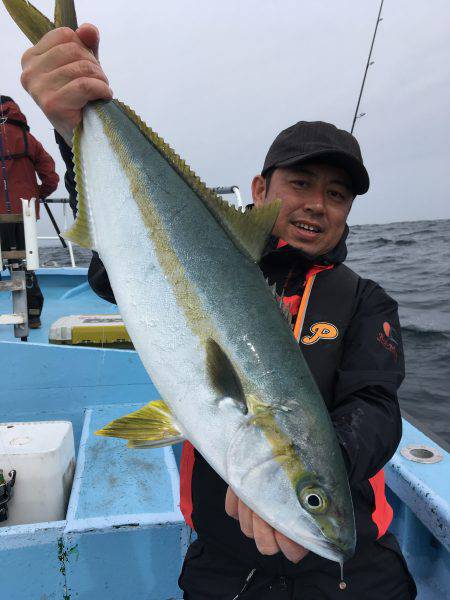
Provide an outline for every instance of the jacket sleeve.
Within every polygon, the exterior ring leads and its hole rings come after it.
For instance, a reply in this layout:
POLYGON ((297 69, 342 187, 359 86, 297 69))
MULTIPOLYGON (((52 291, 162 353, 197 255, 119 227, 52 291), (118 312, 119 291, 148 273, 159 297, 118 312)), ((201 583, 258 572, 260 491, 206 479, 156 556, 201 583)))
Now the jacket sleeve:
MULTIPOLYGON (((106 270, 97 253, 94 251, 88 271, 88 280, 93 291, 103 299, 112 303, 116 303, 106 270)), ((59 133, 55 131, 55 138, 66 166, 65 183, 66 188, 69 194, 71 206, 75 217, 77 210, 77 196, 74 171, 73 166, 73 156, 71 148, 67 144, 59 133)))
POLYGON ((41 182, 38 186, 40 198, 45 198, 55 191, 59 182, 59 177, 55 169, 55 163, 52 157, 46 152, 41 143, 28 133, 32 149, 32 158, 35 170, 41 182))
POLYGON ((344 340, 344 350, 336 384, 334 403, 331 411, 331 417, 344 454, 350 482, 357 484, 375 475, 393 455, 400 441, 402 429, 401 415, 397 395, 397 391, 404 377, 404 359, 397 305, 379 285, 367 280, 344 340))

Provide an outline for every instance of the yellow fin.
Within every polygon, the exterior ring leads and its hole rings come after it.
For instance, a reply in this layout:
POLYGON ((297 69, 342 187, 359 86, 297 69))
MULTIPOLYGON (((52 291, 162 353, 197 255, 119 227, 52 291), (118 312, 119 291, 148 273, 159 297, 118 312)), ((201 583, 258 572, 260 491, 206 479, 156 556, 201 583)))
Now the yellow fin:
POLYGON ((54 24, 34 6, 26 0, 2 0, 5 6, 11 16, 18 26, 34 45, 48 32, 55 28, 54 24))
POLYGON ((93 237, 93 225, 90 216, 90 212, 85 191, 85 185, 81 160, 80 145, 80 139, 82 124, 81 122, 75 129, 74 133, 72 150, 77 194, 77 216, 75 222, 66 232, 62 233, 62 237, 79 245, 86 248, 95 250, 95 245, 93 237))
POLYGON ((156 132, 151 129, 131 108, 118 100, 114 100, 115 104, 132 120, 141 132, 145 136, 204 203, 217 220, 223 227, 240 250, 247 254, 253 261, 258 261, 271 233, 280 209, 281 201, 276 200, 259 209, 254 209, 244 213, 239 209, 223 200, 200 179, 195 173, 156 132))
POLYGON ((69 27, 74 30, 78 28, 76 13, 74 4, 74 0, 55 0, 55 12, 54 17, 55 27, 69 27))
POLYGON ((98 436, 115 437, 128 440, 128 446, 132 448, 145 448, 165 446, 177 443, 183 440, 183 436, 174 421, 171 411, 163 401, 157 400, 149 403, 144 407, 125 416, 117 419, 113 421, 101 429, 95 432, 98 436))

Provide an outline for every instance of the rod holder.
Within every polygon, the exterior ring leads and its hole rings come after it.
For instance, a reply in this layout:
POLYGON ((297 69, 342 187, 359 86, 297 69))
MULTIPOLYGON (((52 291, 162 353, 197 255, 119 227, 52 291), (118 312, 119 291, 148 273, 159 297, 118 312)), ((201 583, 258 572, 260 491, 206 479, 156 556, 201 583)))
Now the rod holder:
POLYGON ((26 265, 27 269, 32 271, 39 268, 39 258, 37 234, 36 211, 36 198, 26 199, 21 198, 22 204, 24 227, 25 240, 26 258, 26 265))

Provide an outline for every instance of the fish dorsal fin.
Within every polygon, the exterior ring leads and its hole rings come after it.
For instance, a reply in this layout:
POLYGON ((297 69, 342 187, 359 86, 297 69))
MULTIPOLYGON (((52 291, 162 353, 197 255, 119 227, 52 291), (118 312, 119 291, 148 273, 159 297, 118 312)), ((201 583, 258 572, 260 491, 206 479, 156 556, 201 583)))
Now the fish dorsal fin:
POLYGON ((260 208, 244 212, 225 201, 206 185, 157 133, 152 130, 132 109, 118 100, 113 100, 116 104, 135 124, 143 134, 161 154, 199 197, 230 236, 239 249, 245 253, 254 261, 259 260, 272 230, 278 215, 281 203, 278 199, 260 208))
POLYGON ((96 431, 96 435, 108 437, 114 437, 128 440, 128 446, 132 448, 145 448, 158 447, 175 444, 183 440, 184 438, 177 425, 170 410, 162 400, 157 400, 149 403, 142 408, 127 415, 114 420, 101 429, 96 431))
POLYGON ((207 340, 206 348, 207 358, 207 371, 212 385, 221 398, 231 398, 241 405, 247 413, 247 408, 245 396, 240 379, 235 369, 230 360, 223 351, 219 344, 211 338, 207 340))

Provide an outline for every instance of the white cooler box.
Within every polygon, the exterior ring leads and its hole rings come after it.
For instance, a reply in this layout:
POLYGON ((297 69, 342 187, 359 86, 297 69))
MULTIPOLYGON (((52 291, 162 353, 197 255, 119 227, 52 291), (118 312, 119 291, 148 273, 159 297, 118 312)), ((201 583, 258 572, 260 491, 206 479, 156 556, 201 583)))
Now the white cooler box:
POLYGON ((0 469, 3 469, 5 479, 8 480, 8 474, 13 468, 17 473, 12 498, 8 504, 8 519, 0 523, 2 527, 20 524, 52 521, 65 519, 67 506, 72 484, 75 464, 75 456, 72 423, 65 421, 46 421, 48 422, 8 423, 0 423, 0 469))

